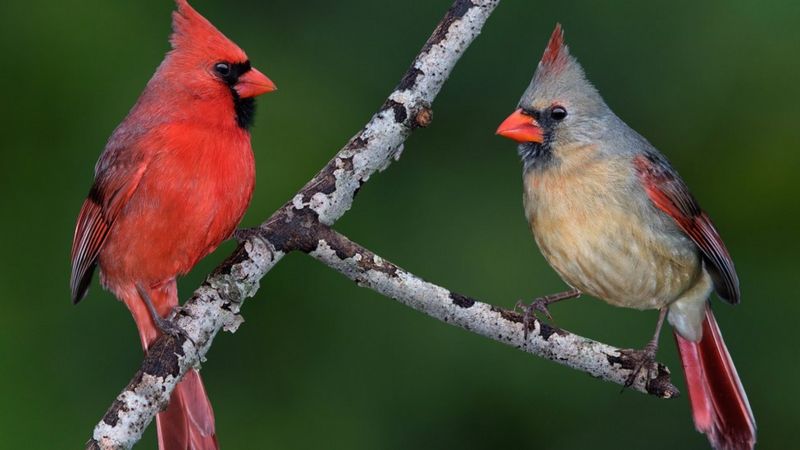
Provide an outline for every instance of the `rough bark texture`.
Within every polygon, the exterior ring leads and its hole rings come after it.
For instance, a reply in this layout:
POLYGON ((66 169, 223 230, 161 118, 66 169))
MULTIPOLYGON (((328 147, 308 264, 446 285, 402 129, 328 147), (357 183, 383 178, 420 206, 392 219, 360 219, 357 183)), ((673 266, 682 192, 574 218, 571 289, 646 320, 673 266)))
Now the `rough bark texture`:
POLYGON ((178 339, 165 335, 156 340, 150 348, 140 368, 126 387, 117 397, 94 430, 93 437, 87 444, 85 448, 102 449, 130 449, 141 437, 145 429, 159 411, 165 408, 171 394, 181 377, 191 368, 199 365, 210 348, 214 337, 221 329, 234 332, 243 321, 239 313, 242 302, 258 290, 260 280, 285 254, 259 239, 252 239, 240 245, 234 253, 213 272, 179 311, 173 319, 177 325, 185 331, 188 338, 183 337, 178 339))
MULTIPOLYGON (((200 366, 218 330, 235 331, 242 321, 239 311, 243 301, 257 291, 260 279, 289 251, 305 252, 357 282, 438 319, 615 383, 623 384, 634 366, 625 351, 592 341, 537 321, 527 340, 523 339, 522 318, 517 313, 496 308, 424 281, 352 242, 329 227, 351 207, 355 194, 374 172, 383 170, 402 154, 403 143, 413 130, 430 125, 432 118, 431 104, 459 58, 478 34, 499 0, 456 0, 388 99, 362 130, 351 139, 322 170, 288 202, 257 228, 236 235, 244 240, 232 255, 214 271, 180 310, 175 319, 177 325, 186 331, 187 340, 162 336, 152 346, 138 371, 95 428, 86 448, 99 449, 127 449, 134 445, 157 413, 165 407, 176 384, 189 368, 200 366)), ((651 369, 652 380, 641 374, 630 388, 663 397, 672 397, 678 392, 670 383, 668 369, 656 363, 651 369)))
MULTIPOLYGON (((523 318, 519 313, 495 307, 428 282, 396 266, 331 229, 323 229, 317 236, 317 246, 309 253, 315 258, 353 280, 360 286, 369 288, 439 320, 581 371, 598 378, 624 385, 635 365, 635 361, 630 358, 631 350, 623 350, 579 336, 536 320, 531 321, 528 339, 524 339, 523 318)), ((675 397, 679 391, 671 384, 669 371, 665 365, 655 363, 646 371, 641 371, 631 389, 665 398, 675 397)))

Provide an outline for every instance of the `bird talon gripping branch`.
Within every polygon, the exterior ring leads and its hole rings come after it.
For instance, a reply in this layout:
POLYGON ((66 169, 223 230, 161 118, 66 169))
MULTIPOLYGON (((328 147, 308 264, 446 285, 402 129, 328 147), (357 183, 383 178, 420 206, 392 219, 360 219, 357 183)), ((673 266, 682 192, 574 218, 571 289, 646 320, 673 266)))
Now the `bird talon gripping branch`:
POLYGON ((623 390, 632 386, 636 381, 640 374, 644 371, 645 381, 645 386, 649 385, 650 380, 654 379, 654 367, 656 354, 655 350, 649 350, 646 348, 639 350, 633 349, 627 350, 626 358, 633 363, 633 367, 629 375, 624 384, 623 390))
POLYGON ((517 302, 514 309, 521 308, 523 323, 523 336, 525 340, 527 340, 533 327, 535 321, 539 320, 536 314, 537 311, 545 315, 550 322, 554 322, 547 306, 546 302, 542 301, 542 298, 538 298, 529 304, 526 304, 521 300, 517 302))
POLYGON ((192 343, 193 347, 197 347, 196 343, 189 335, 184 329, 179 326, 172 320, 163 318, 158 318, 160 319, 154 320, 156 326, 162 334, 169 336, 174 339, 180 339, 182 338, 192 343))
POLYGON ((543 313, 551 323, 555 323, 549 309, 548 305, 565 300, 579 297, 582 293, 578 290, 573 288, 567 291, 536 298, 534 301, 527 305, 520 300, 515 304, 515 310, 520 307, 523 312, 524 338, 527 340, 530 331, 532 327, 532 323, 536 319, 536 312, 543 313))
POLYGON ((182 338, 189 341, 196 350, 197 346, 196 342, 190 337, 188 333, 175 322, 176 317, 180 310, 180 306, 175 306, 165 318, 158 315, 152 302, 152 301, 144 290, 139 291, 151 314, 151 316, 156 327, 161 333, 174 339, 178 339, 182 338))
POLYGON ((532 322, 536 320, 536 316, 532 311, 532 304, 525 304, 522 300, 518 300, 513 308, 515 312, 520 308, 522 316, 523 332, 523 338, 527 341, 529 335, 532 328, 533 324, 532 322))

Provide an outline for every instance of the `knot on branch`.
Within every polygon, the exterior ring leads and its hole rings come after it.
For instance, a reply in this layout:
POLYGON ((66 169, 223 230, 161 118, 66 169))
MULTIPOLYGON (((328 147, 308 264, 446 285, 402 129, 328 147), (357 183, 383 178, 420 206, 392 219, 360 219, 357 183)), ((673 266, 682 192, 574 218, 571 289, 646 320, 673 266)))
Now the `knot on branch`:
POLYGON ((429 107, 423 106, 417 113, 415 117, 415 121, 414 126, 421 128, 427 128, 431 124, 433 116, 433 111, 429 107))

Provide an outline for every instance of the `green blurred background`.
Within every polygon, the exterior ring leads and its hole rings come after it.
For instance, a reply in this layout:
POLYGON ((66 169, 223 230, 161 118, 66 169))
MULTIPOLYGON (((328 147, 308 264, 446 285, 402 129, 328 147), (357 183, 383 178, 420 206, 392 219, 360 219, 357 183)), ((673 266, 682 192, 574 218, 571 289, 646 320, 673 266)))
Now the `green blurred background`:
MULTIPOLYGON (((745 300, 736 309, 716 302, 716 311, 758 419, 760 448, 785 449, 797 444, 799 386, 796 323, 800 315, 797 284, 797 229, 800 162, 799 85, 800 4, 794 1, 712 1, 582 2, 504 1, 436 99, 434 125, 411 136, 401 161, 371 180, 337 228, 374 251, 425 278, 504 307, 565 287, 537 251, 522 215, 520 167, 513 143, 493 136, 494 128, 517 104, 556 20, 564 25, 568 43, 615 112, 668 155, 717 224, 736 261, 745 300)), ((357 286, 303 254, 289 255, 265 278, 256 298, 247 302, 240 331, 218 337, 202 372, 216 411, 220 443, 226 449, 287 449, 706 448, 705 438, 693 430, 687 398, 667 401, 643 396, 446 325, 357 286)), ((93 166, 108 136, 130 108, 167 49, 171 1, 3 1, 0 7, 2 157, 0 180, 5 214, 0 226, 2 309, 0 316, 0 448, 79 449, 116 394, 125 385, 141 361, 138 338, 127 309, 96 285, 78 308, 69 304, 69 253, 75 217, 92 180, 93 166)), ((253 62, 279 85, 281 90, 262 99, 253 138, 258 164, 258 189, 244 224, 253 226, 287 200, 367 121, 402 75, 451 0, 237 1, 196 0, 193 5, 248 52, 253 62)), ((559 326, 618 346, 639 347, 649 338, 657 314, 621 310, 585 298, 553 307, 559 326)), ((234 246, 228 243, 179 283, 184 299, 234 246)), ((670 365, 680 386, 683 380, 670 335, 663 333, 660 359, 670 365)), ((153 426, 139 448, 154 448, 153 426)))

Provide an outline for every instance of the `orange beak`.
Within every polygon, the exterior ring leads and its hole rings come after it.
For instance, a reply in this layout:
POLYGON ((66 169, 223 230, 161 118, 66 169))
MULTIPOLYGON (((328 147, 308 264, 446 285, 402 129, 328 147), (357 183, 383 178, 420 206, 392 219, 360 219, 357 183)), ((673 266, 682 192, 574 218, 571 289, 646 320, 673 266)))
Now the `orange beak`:
POLYGON ((251 69, 239 77, 237 82, 234 87, 240 98, 247 98, 254 97, 277 90, 276 85, 266 76, 255 68, 251 69))
POLYGON ((522 109, 518 109, 503 121, 497 129, 496 134, 516 141, 522 143, 530 142, 539 143, 544 142, 542 130, 537 121, 531 116, 524 113, 522 109))

